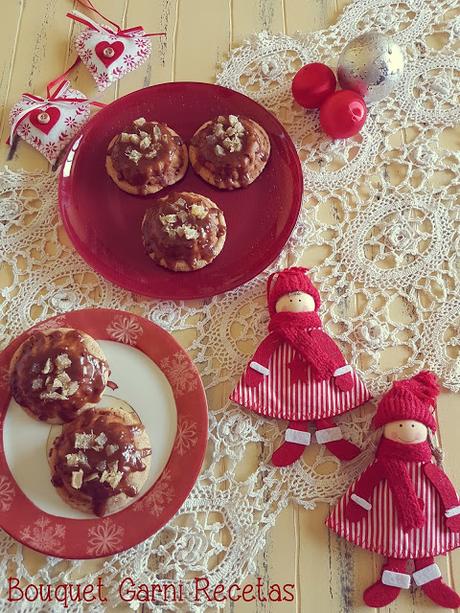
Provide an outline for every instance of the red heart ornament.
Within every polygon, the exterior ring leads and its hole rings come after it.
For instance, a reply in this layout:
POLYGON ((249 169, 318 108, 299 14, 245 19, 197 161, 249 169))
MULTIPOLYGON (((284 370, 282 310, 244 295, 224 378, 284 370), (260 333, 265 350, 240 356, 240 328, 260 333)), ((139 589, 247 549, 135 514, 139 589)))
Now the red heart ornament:
POLYGON ((36 109, 30 113, 29 118, 31 124, 39 130, 45 134, 48 135, 52 128, 55 126, 59 119, 61 114, 59 109, 56 107, 49 107, 45 109, 36 109))
POLYGON ((97 56, 103 63, 107 67, 111 65, 115 61, 123 54, 125 48, 124 44, 120 41, 115 41, 110 43, 106 41, 102 41, 97 43, 95 47, 95 52, 97 56))

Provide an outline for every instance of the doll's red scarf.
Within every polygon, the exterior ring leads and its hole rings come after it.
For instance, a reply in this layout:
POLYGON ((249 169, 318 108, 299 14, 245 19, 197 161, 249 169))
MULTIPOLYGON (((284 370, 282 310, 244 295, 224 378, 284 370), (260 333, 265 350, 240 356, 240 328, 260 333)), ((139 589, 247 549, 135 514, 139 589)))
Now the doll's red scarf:
POLYGON ((330 378, 334 372, 341 364, 337 359, 337 355, 332 355, 328 346, 321 342, 321 339, 312 334, 312 330, 322 327, 320 319, 316 312, 300 313, 282 312, 272 314, 270 319, 269 330, 275 333, 284 341, 286 341, 295 348, 311 367, 319 380, 324 380, 330 378))
POLYGON ((405 444, 382 438, 376 454, 377 461, 382 470, 384 478, 388 481, 401 525, 404 531, 424 526, 425 516, 420 505, 414 485, 410 477, 407 467, 407 462, 427 463, 431 461, 432 453, 429 443, 425 442, 413 444, 405 444))

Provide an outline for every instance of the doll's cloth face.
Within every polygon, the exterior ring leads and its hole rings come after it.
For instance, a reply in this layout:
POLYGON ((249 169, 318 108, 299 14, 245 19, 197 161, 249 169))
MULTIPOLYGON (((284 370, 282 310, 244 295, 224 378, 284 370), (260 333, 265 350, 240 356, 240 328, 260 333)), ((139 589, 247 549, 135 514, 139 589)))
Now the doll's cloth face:
POLYGON ((414 444, 426 441, 428 434, 428 430, 426 426, 419 422, 411 420, 398 420, 400 421, 390 422, 384 426, 383 435, 387 439, 404 444, 414 444))
POLYGON ((277 301, 275 307, 276 312, 292 312, 296 313, 303 312, 313 312, 315 309, 315 303, 313 297, 309 294, 299 291, 295 291, 281 296, 277 301))

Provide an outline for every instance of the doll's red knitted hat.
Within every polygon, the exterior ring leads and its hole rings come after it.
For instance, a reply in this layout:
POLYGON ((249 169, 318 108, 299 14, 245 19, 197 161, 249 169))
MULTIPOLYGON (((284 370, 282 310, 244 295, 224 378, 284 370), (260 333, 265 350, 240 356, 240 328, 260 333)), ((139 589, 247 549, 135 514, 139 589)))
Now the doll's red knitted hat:
POLYGON ((406 420, 413 420, 423 423, 434 432, 436 431, 436 422, 434 416, 434 409, 436 405, 436 399, 439 394, 439 388, 436 376, 428 371, 422 371, 409 379, 394 382, 390 390, 383 395, 378 405, 377 411, 373 419, 373 427, 378 428, 393 421, 406 420))
POLYGON ((269 310, 271 314, 275 313, 275 306, 279 298, 286 294, 297 291, 305 292, 313 297, 315 304, 315 312, 319 309, 321 302, 319 292, 313 284, 307 274, 309 269, 302 267, 292 267, 283 270, 277 273, 273 273, 268 279, 267 286, 267 299, 269 310))

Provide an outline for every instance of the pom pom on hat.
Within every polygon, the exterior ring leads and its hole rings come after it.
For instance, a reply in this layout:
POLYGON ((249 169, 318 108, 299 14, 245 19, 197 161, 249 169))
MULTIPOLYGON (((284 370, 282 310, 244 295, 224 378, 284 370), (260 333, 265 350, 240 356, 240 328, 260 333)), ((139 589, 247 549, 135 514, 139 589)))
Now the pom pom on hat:
POLYGON ((435 375, 428 371, 422 371, 409 379, 394 382, 390 390, 383 395, 378 405, 377 411, 373 419, 373 427, 378 428, 393 421, 406 420, 413 420, 424 424, 434 432, 436 431, 436 423, 434 415, 434 409, 440 389, 435 375))
POLYGON ((273 315, 276 311, 276 302, 284 295, 297 291, 305 292, 313 297, 315 304, 315 312, 319 309, 321 302, 319 293, 308 276, 308 269, 303 267, 292 267, 270 275, 267 284, 267 300, 270 314, 273 315))

